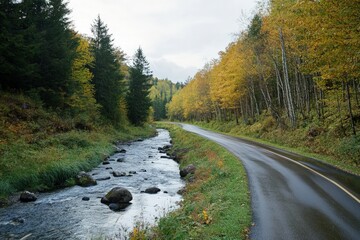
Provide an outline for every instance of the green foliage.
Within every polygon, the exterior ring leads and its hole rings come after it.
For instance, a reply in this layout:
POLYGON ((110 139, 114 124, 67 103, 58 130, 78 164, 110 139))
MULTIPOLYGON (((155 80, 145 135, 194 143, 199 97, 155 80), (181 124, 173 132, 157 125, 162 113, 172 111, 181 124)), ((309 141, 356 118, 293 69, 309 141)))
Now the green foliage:
POLYGON ((353 137, 346 138, 342 140, 337 150, 340 156, 341 154, 342 158, 348 158, 349 162, 353 162, 355 165, 360 166, 360 136, 351 136, 353 137))
POLYGON ((180 209, 175 211, 160 220, 152 239, 246 239, 251 220, 250 201, 245 171, 239 160, 217 144, 190 133, 186 132, 177 126, 171 125, 161 125, 159 126, 169 128, 173 141, 173 152, 179 152, 180 151, 184 153, 181 159, 181 166, 185 166, 188 164, 194 164, 197 168, 194 177, 194 181, 187 183, 183 201, 180 209))
POLYGON ((158 121, 159 120, 166 119, 167 115, 167 105, 171 100, 174 94, 175 94, 182 88, 182 84, 178 83, 174 84, 169 80, 165 79, 163 80, 155 78, 153 78, 152 83, 153 81, 152 86, 150 89, 150 97, 152 101, 152 106, 154 110, 154 120, 158 121))
POLYGON ((91 82, 93 76, 90 71, 89 66, 93 63, 94 59, 90 52, 89 45, 87 40, 80 36, 75 36, 79 39, 79 44, 76 51, 76 57, 73 62, 72 69, 72 80, 74 83, 74 91, 66 103, 71 107, 69 110, 72 116, 79 118, 83 125, 87 122, 95 122, 99 117, 99 104, 97 104, 95 97, 95 93, 94 86, 91 82))
POLYGON ((146 122, 149 113, 149 109, 151 105, 151 101, 149 96, 150 82, 152 76, 150 71, 149 64, 146 59, 141 48, 139 48, 136 52, 134 57, 132 66, 130 68, 130 72, 129 87, 126 99, 128 106, 128 117, 131 123, 135 125, 141 125, 146 122))
POLYGON ((124 91, 122 81, 124 77, 120 70, 121 61, 116 54, 116 50, 113 46, 111 36, 108 32, 108 28, 100 18, 99 15, 92 26, 93 37, 91 40, 91 50, 94 60, 91 70, 93 77, 92 82, 95 88, 95 99, 101 106, 101 113, 115 124, 119 124, 121 118, 120 111, 120 100, 124 91))
POLYGON ((16 1, 1 1, 2 14, 0 14, 5 23, 0 34, 1 43, 0 48, 1 61, 0 62, 0 73, 1 85, 5 88, 13 88, 23 90, 28 90, 37 88, 40 95, 46 105, 53 107, 64 107, 64 102, 72 93, 74 89, 71 79, 71 71, 72 63, 75 57, 77 41, 73 36, 67 16, 69 12, 65 3, 61 0, 52 0, 48 1, 42 0, 33 1, 25 0, 20 2, 16 1))
POLYGON ((124 126, 120 129, 116 129, 110 125, 94 126, 90 130, 79 129, 71 116, 62 115, 44 109, 37 103, 22 95, 16 95, 1 92, 0 97, 0 196, 6 196, 14 192, 26 189, 41 190, 47 190, 73 183, 70 179, 77 175, 79 171, 87 171, 98 165, 104 157, 113 151, 113 141, 125 141, 154 134, 154 129, 148 126, 142 127, 134 127, 124 126))
POLYGON ((274 146, 280 148, 306 156, 321 160, 346 171, 360 175, 359 158, 360 160, 359 138, 356 136, 343 137, 341 138, 331 130, 329 126, 322 124, 318 125, 314 122, 308 126, 306 125, 293 130, 286 130, 277 128, 274 124, 274 119, 267 117, 261 117, 261 120, 250 125, 246 124, 240 124, 238 125, 233 122, 226 122, 212 121, 208 123, 200 122, 195 123, 202 127, 240 137, 247 138, 251 140, 274 146))

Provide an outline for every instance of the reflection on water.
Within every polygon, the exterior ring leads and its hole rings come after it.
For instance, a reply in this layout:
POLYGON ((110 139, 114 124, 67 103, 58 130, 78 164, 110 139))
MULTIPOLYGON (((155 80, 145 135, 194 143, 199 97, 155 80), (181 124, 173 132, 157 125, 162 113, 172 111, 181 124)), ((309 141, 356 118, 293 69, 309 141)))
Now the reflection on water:
POLYGON ((127 153, 119 153, 111 156, 109 165, 100 165, 91 172, 97 178, 112 176, 110 180, 98 181, 98 185, 85 188, 77 186, 49 193, 40 194, 37 201, 32 203, 17 203, 7 208, 0 209, 0 239, 19 239, 25 236, 30 235, 27 239, 89 239, 104 236, 126 236, 137 222, 148 224, 154 224, 158 218, 177 208, 181 197, 177 192, 184 185, 179 175, 178 164, 173 160, 160 157, 166 154, 159 153, 158 148, 169 144, 170 140, 169 133, 165 130, 160 129, 157 136, 143 141, 120 146, 119 147, 125 149, 127 153), (100 198, 106 194, 112 188, 117 186, 125 187, 133 194, 132 204, 123 211, 119 212, 113 212, 105 205, 100 203, 100 198), (118 171, 122 172, 137 171, 131 176, 114 178, 109 172, 118 171), (147 188, 154 186, 160 188, 161 192, 154 194, 140 193, 147 188), (82 201, 83 196, 89 197, 90 201, 82 201), (116 162, 120 158, 124 158, 124 162, 116 162), (110 167, 113 169, 105 169, 110 167))

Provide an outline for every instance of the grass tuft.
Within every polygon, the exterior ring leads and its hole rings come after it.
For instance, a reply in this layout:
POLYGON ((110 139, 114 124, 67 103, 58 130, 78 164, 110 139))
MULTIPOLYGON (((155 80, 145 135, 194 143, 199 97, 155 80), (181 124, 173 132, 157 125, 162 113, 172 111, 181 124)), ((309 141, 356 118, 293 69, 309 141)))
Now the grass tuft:
POLYGON ((165 127, 169 129, 173 140, 173 152, 182 152, 181 164, 181 168, 189 164, 194 164, 197 168, 192 181, 187 182, 184 198, 181 204, 181 208, 160 219, 159 223, 152 234, 151 239, 246 239, 251 221, 250 199, 249 194, 247 180, 245 171, 239 160, 222 147, 210 141, 191 133, 186 132, 179 127, 174 125, 160 124, 161 127, 165 127))

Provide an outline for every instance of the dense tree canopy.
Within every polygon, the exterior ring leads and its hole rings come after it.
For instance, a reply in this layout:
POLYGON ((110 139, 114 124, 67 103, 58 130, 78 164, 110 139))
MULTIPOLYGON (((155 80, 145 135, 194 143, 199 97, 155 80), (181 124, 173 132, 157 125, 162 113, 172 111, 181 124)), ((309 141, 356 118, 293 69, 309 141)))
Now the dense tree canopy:
POLYGON ((116 50, 113 46, 111 36, 108 32, 108 28, 101 19, 99 15, 92 26, 93 37, 91 40, 91 51, 94 58, 94 63, 92 64, 91 71, 93 75, 92 81, 95 87, 95 96, 96 100, 101 106, 101 111, 106 117, 114 122, 118 122, 120 119, 120 112, 119 107, 121 96, 123 92, 122 85, 123 76, 120 71, 120 59, 116 54, 116 50))
POLYGON ((179 83, 174 83, 167 79, 161 80, 163 79, 153 78, 150 90, 150 98, 152 101, 152 106, 154 113, 154 120, 159 120, 166 119, 167 117, 167 105, 171 100, 174 94, 176 94, 183 86, 183 84, 179 83))
POLYGON ((1 85, 6 88, 37 91, 44 101, 46 105, 54 107, 63 107, 66 100, 72 95, 74 88, 71 79, 72 64, 76 56, 76 50, 78 43, 77 39, 70 27, 70 22, 67 17, 69 11, 66 4, 61 0, 51 0, 47 1, 43 0, 5 1, 1 0, 0 16, 1 20, 0 47, 0 53, 1 85))
POLYGON ((149 109, 151 105, 151 101, 149 96, 150 86, 151 88, 150 82, 152 75, 151 70, 150 72, 149 64, 146 59, 141 48, 139 48, 136 52, 134 56, 132 65, 130 68, 130 72, 129 87, 127 95, 128 113, 128 117, 131 123, 136 125, 140 125, 146 122, 149 113, 149 109))
POLYGON ((247 30, 240 33, 238 39, 229 45, 225 51, 220 53, 219 59, 212 62, 198 72, 195 76, 173 99, 169 106, 169 114, 171 118, 193 120, 210 119, 228 120, 240 117, 247 124, 259 121, 266 115, 271 116, 280 128, 293 128, 312 122, 321 122, 326 125, 331 124, 331 129, 336 135, 345 136, 351 134, 355 135, 359 127, 360 111, 359 95, 360 91, 359 70, 360 55, 359 16, 360 2, 351 0, 340 1, 330 0, 311 1, 307 0, 271 0, 267 6, 254 16, 247 30))
POLYGON ((127 111, 132 122, 136 124, 144 123, 147 119, 148 111, 151 104, 148 94, 151 75, 147 62, 140 48, 130 69, 125 63, 126 57, 120 48, 113 46, 113 40, 105 23, 97 16, 91 27, 93 36, 89 38, 77 34, 71 27, 71 23, 68 17, 70 12, 65 1, 61 0, 0 0, 0 90, 24 93, 42 102, 45 106, 59 110, 59 113, 69 115, 82 126, 105 118, 115 125, 124 124, 127 120, 127 111), (130 82, 129 89, 129 94, 126 93, 126 81, 130 82))

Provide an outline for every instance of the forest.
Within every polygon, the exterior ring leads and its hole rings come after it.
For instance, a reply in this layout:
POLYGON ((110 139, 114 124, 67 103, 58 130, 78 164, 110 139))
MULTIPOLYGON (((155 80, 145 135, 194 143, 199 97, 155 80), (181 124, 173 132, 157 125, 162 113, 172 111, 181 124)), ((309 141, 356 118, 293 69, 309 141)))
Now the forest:
POLYGON ((358 137, 360 128, 360 33, 359 28, 360 10, 360 2, 356 0, 330 1, 290 0, 273 0, 261 6, 246 29, 238 34, 237 39, 229 44, 225 51, 221 51, 218 58, 206 64, 179 93, 174 96, 168 107, 168 114, 171 119, 208 122, 217 121, 225 123, 234 122, 255 136, 276 139, 283 143, 287 141, 285 134, 299 135, 298 142, 291 145, 317 145, 317 142, 322 141, 322 147, 314 152, 327 153, 337 151, 338 155, 351 154, 345 158, 358 166, 360 157, 360 141, 358 137), (336 139, 335 150, 329 150, 329 146, 333 146, 330 139, 336 139))
POLYGON ((135 125, 143 125, 148 119, 149 109, 152 104, 149 95, 152 78, 151 70, 141 48, 137 50, 130 65, 128 58, 120 48, 114 46, 112 37, 106 24, 98 16, 91 25, 92 36, 83 36, 72 29, 67 3, 61 0, 26 0, 22 1, 0 0, 0 19, 1 24, 0 43, 0 91, 16 94, 23 94, 33 99, 37 99, 46 109, 52 109, 64 115, 77 119, 75 125, 89 128, 94 124, 104 121, 113 125, 118 126, 126 124, 128 120, 135 125))
POLYGON ((67 1, 59 0, 0 0, 0 207, 2 198, 18 190, 27 189, 43 190, 57 188, 71 183, 67 182, 81 171, 89 170, 98 165, 104 154, 110 154, 116 141, 122 141, 154 135, 154 128, 149 126, 149 120, 165 118, 164 106, 182 85, 172 83, 168 80, 161 80, 153 77, 149 64, 142 49, 138 48, 132 57, 127 56, 120 48, 114 45, 114 40, 106 24, 97 16, 89 26, 92 36, 81 35, 74 30, 69 15, 70 11, 67 1))

